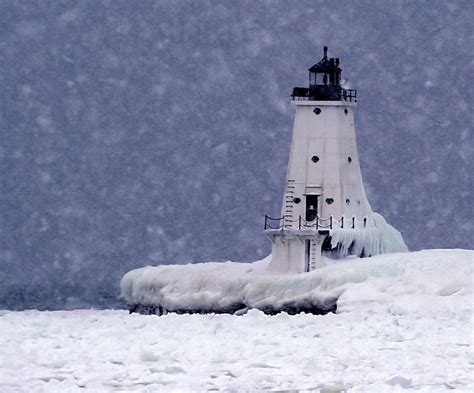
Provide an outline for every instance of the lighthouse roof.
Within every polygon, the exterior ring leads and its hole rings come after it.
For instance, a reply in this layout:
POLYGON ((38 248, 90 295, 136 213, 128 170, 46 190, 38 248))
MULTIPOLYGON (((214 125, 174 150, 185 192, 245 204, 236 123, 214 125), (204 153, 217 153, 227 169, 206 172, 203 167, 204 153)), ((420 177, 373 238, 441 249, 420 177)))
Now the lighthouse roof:
POLYGON ((338 67, 339 61, 338 57, 337 59, 332 58, 328 59, 327 54, 328 47, 324 47, 324 55, 322 59, 311 67, 309 68, 309 72, 316 73, 337 73, 341 71, 342 70, 338 67))

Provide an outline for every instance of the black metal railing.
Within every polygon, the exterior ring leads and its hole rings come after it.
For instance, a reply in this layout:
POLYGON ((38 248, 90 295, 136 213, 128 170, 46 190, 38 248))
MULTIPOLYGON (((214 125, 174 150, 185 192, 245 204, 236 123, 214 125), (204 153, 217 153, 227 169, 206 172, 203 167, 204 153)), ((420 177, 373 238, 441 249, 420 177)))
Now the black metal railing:
POLYGON ((357 89, 344 89, 338 86, 315 86, 321 88, 338 87, 333 91, 331 90, 327 92, 316 92, 310 88, 295 87, 291 95, 292 100, 296 101, 300 100, 307 101, 328 101, 340 101, 342 100, 352 102, 357 102, 357 89))
POLYGON ((265 214, 264 230, 282 230, 286 229, 291 230, 298 230, 311 229, 320 230, 342 228, 349 228, 353 229, 363 227, 363 228, 367 227, 367 217, 363 218, 362 223, 353 216, 349 221, 343 216, 338 220, 331 216, 329 218, 325 219, 318 216, 312 220, 306 220, 300 215, 297 219, 291 220, 287 217, 273 218, 265 214))
POLYGON ((342 92, 342 96, 345 101, 353 102, 357 102, 357 90, 353 89, 343 89, 342 92))

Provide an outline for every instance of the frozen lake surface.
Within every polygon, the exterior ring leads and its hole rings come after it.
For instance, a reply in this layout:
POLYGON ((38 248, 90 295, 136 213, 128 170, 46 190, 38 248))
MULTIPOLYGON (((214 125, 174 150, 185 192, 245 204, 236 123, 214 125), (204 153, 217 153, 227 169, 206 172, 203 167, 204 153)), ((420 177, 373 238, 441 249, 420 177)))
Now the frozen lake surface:
POLYGON ((50 312, 28 311, 22 312, 0 311, 0 392, 92 392, 115 391, 151 392, 222 391, 277 391, 288 390, 326 392, 385 392, 404 391, 431 392, 451 391, 472 392, 474 388, 472 251, 446 250, 418 253, 425 261, 425 271, 388 277, 365 277, 358 282, 346 283, 339 299, 337 314, 316 315, 302 314, 291 316, 283 313, 270 317, 257 310, 251 310, 245 315, 183 315, 169 314, 161 317, 135 314, 130 315, 125 311, 82 310, 50 312), (430 259, 434 264, 433 269, 427 269, 430 259))

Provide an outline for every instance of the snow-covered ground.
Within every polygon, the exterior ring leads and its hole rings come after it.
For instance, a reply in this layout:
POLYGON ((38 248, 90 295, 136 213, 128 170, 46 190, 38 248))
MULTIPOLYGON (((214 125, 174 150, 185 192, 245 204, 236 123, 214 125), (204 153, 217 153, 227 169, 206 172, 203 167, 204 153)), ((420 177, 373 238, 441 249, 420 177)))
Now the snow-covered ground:
POLYGON ((464 392, 474 392, 473 252, 458 250, 434 250, 400 255, 389 275, 379 257, 372 258, 373 269, 359 268, 356 260, 352 274, 334 274, 345 265, 337 264, 322 280, 318 288, 339 288, 338 313, 318 316, 309 314, 268 316, 257 310, 251 310, 245 315, 183 315, 169 314, 161 317, 135 314, 130 315, 125 311, 101 311, 87 310, 52 312, 0 312, 0 392, 80 392, 127 391, 140 392, 225 390, 230 391, 273 391, 291 390, 333 392, 385 392, 404 391, 433 392, 454 390, 464 392))

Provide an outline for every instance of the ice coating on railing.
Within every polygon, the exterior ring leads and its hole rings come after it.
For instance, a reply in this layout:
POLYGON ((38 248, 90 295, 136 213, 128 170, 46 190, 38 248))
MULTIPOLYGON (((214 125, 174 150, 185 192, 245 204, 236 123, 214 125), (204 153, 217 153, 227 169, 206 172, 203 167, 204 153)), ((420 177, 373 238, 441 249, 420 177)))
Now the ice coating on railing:
POLYGON ((338 228, 330 230, 331 242, 331 246, 334 248, 338 247, 341 256, 353 255, 364 256, 370 256, 387 253, 404 252, 409 251, 399 231, 387 223, 383 216, 377 213, 371 213, 367 218, 367 226, 362 228, 338 228))

